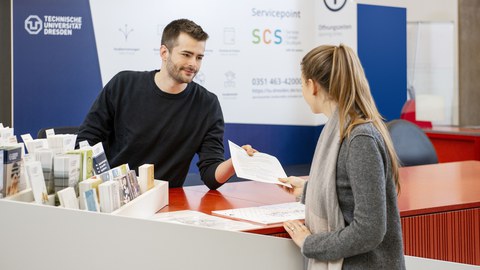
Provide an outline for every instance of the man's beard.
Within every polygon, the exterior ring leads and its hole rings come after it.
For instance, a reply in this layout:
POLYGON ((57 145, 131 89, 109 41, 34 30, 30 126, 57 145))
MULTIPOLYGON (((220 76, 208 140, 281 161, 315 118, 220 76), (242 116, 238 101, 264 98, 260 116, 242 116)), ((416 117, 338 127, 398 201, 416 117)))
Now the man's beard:
POLYGON ((172 79, 179 83, 188 83, 192 82, 198 71, 192 68, 184 67, 179 67, 172 62, 170 58, 171 57, 168 57, 166 66, 167 68, 168 73, 172 79), (190 71, 194 73, 191 77, 183 75, 182 72, 184 70, 190 71))

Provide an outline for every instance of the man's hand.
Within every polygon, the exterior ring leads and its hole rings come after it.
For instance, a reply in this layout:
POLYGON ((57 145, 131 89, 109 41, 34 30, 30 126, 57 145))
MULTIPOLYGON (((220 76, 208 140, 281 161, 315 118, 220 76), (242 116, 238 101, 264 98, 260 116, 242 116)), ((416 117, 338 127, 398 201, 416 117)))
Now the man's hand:
MULTIPOLYGON (((231 158, 221 163, 217 168, 215 172, 215 178, 217 182, 222 183, 226 182, 227 180, 235 174, 235 171, 233 165, 232 160, 231 158)), ((255 149, 251 147, 253 146, 246 144, 248 145, 243 145, 242 148, 246 151, 249 156, 253 156, 254 152, 259 152, 255 149)))
POLYGON ((243 145, 242 148, 246 151, 249 156, 253 156, 254 153, 259 151, 255 150, 257 149, 252 148, 252 146, 247 144, 248 145, 243 145))

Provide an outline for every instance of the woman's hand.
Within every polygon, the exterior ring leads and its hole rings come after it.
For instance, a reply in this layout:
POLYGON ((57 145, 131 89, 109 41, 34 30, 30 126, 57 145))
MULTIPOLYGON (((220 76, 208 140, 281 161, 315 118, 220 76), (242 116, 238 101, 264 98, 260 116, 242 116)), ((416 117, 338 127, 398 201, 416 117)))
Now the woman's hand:
POLYGON ((291 177, 283 178, 279 178, 279 181, 283 183, 288 183, 293 187, 291 188, 287 188, 289 187, 282 186, 283 189, 292 194, 297 198, 297 202, 301 198, 305 184, 306 180, 302 178, 293 176, 289 176, 291 177))
POLYGON ((283 225, 285 229, 297 246, 302 247, 305 240, 307 236, 311 235, 311 233, 309 229, 304 225, 304 223, 298 220, 291 220, 283 223, 283 225))

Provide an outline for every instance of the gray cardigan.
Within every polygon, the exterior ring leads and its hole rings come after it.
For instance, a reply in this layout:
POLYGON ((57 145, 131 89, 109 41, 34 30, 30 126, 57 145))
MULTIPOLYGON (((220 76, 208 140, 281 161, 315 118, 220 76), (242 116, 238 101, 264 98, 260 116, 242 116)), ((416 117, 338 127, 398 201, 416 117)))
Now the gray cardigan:
POLYGON ((336 186, 339 205, 344 217, 346 227, 337 231, 323 233, 307 236, 301 251, 306 257, 326 261, 344 258, 343 269, 405 269, 401 226, 397 203, 397 194, 390 167, 390 159, 381 135, 372 123, 358 125, 354 128, 349 138, 344 139, 340 147, 337 163, 336 175, 336 186))

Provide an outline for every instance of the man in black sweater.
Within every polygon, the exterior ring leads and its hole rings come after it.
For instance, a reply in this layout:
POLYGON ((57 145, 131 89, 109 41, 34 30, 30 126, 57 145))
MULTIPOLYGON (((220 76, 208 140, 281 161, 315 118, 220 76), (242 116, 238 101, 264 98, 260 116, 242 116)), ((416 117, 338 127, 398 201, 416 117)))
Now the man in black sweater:
MULTIPOLYGON (((102 141, 110 164, 113 167, 126 163, 136 171, 141 164, 150 163, 155 165, 155 178, 168 181, 170 187, 182 187, 191 162, 196 152, 200 158, 197 164, 204 183, 211 189, 217 189, 235 173, 231 159, 225 161, 223 144, 224 124, 223 116, 219 102, 215 95, 193 81, 200 68, 208 35, 202 28, 190 20, 182 19, 173 21, 167 25, 163 33, 160 53, 162 65, 160 70, 144 72, 124 71, 119 73, 108 82, 95 101, 80 128, 77 141, 87 140, 92 145, 102 141)), ((251 156, 255 150, 248 145, 242 146, 251 156)))

